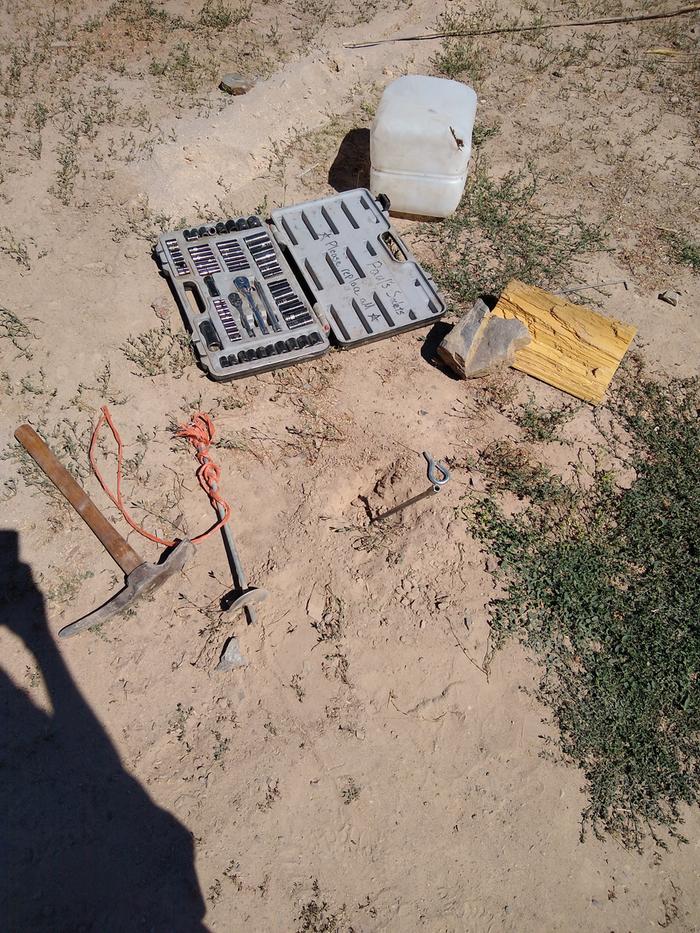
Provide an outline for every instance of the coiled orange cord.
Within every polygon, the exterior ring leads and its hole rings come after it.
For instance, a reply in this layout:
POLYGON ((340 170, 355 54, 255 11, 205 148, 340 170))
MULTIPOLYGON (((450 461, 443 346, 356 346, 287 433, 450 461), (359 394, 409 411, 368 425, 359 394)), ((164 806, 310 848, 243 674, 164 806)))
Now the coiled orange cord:
MULTIPOLYGON (((129 525, 137 532, 155 543, 169 547, 177 544, 178 540, 167 540, 152 534, 142 527, 131 517, 123 500, 121 488, 122 484, 123 444, 107 406, 103 406, 98 420, 92 434, 89 450, 89 457, 92 468, 105 493, 119 510, 129 525), (117 444, 117 461, 116 496, 109 488, 97 465, 95 457, 95 449, 101 429, 106 421, 117 444)), ((198 543, 208 537, 228 522, 231 514, 230 506, 219 493, 220 467, 208 456, 210 447, 215 435, 215 428, 211 417, 203 412, 196 412, 192 417, 189 423, 180 425, 175 436, 189 439, 195 448, 197 458, 200 464, 196 474, 200 484, 208 496, 214 508, 221 507, 224 513, 220 520, 205 532, 190 539, 194 543, 198 543)))

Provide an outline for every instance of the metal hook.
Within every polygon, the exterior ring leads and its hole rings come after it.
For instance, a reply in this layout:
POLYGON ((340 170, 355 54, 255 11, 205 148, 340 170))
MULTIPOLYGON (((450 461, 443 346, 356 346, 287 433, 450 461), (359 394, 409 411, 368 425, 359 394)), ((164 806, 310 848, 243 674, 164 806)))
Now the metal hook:
POLYGON ((449 481, 450 477, 450 472, 445 466, 435 461, 429 453, 424 451, 423 455, 428 464, 428 469, 427 473, 431 486, 423 492, 395 506, 388 511, 377 515, 369 520, 373 523, 382 520, 425 498, 440 492, 441 487, 449 481))
POLYGON ((435 461, 427 451, 423 451, 422 454, 426 460, 428 465, 427 474, 428 479, 434 487, 435 492, 439 491, 440 487, 447 483, 450 478, 450 473, 446 466, 441 463, 435 461))

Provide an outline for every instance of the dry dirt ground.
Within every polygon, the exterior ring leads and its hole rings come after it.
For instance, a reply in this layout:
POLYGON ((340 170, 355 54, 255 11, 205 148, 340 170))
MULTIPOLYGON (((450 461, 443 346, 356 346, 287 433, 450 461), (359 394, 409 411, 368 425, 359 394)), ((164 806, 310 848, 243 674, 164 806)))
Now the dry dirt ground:
MULTIPOLYGON (((270 208, 330 192, 328 172, 348 131, 368 127, 381 88, 399 74, 433 72, 437 41, 345 49, 343 43, 432 30, 445 4, 424 2, 206 4, 141 0, 47 5, 1 0, 0 198, 2 527, 19 533, 19 554, 45 601, 47 620, 21 566, 8 579, 0 635, 8 745, 2 770, 10 844, 3 876, 7 930, 424 931, 629 931, 698 929, 700 818, 688 811, 685 846, 629 852, 610 839, 579 838, 582 777, 576 770, 542 756, 547 714, 526 692, 537 672, 515 645, 495 655, 488 678, 482 670, 494 584, 485 556, 465 531, 458 507, 479 485, 467 467, 471 453, 518 430, 488 403, 492 385, 455 382, 421 354, 427 334, 416 332, 256 379, 222 385, 208 381, 183 352, 177 308, 150 255, 160 229, 270 208), (11 432, 24 419, 38 427, 121 531, 127 528, 89 473, 85 442, 102 403, 108 402, 126 444, 128 497, 147 526, 165 533, 203 530, 213 514, 195 479, 192 451, 172 438, 171 427, 201 407, 216 419, 223 487, 233 505, 235 532, 251 579, 272 591, 255 628, 221 619, 216 607, 229 578, 220 539, 203 542, 191 567, 133 615, 63 643, 56 630, 100 603, 120 585, 114 563, 18 453, 11 432), (406 512, 381 532, 369 528, 366 510, 389 506, 423 486, 422 449, 451 462, 454 478, 439 497, 406 512), (212 673, 213 663, 233 626, 250 665, 227 675, 212 673), (215 88, 219 74, 231 69, 261 76, 248 96, 228 99, 215 88)), ((636 344, 652 364, 676 376, 694 371, 700 347, 697 276, 668 258, 662 234, 697 223, 696 51, 664 55, 646 50, 695 42, 699 20, 686 16, 667 35, 664 23, 482 41, 472 62, 482 131, 477 152, 495 177, 534 164, 541 179, 539 204, 561 215, 577 209, 608 232, 606 248, 580 262, 573 283, 626 279, 628 284, 586 294, 603 310, 638 326, 636 344), (677 308, 656 300, 666 286, 683 293, 677 308)), ((564 430, 569 443, 542 445, 541 457, 565 472, 583 443, 599 440, 590 407, 583 407, 564 430)), ((502 3, 498 15, 594 16, 600 4, 569 4, 521 10, 502 3)), ((520 395, 552 403, 558 393, 515 374, 506 378, 520 395)), ((415 223, 400 219, 399 228, 421 257, 436 261, 415 223)), ((158 548, 130 533, 130 542, 153 560, 158 548)), ((342 169, 351 183, 363 179, 361 162, 342 169)))

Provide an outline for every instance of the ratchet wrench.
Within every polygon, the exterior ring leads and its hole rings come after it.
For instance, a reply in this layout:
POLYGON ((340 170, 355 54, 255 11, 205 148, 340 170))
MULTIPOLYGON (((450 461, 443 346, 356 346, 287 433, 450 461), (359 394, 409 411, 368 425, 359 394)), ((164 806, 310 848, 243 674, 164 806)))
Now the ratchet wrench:
POLYGON ((256 292, 260 297, 265 308, 267 319, 275 332, 279 333, 282 329, 279 320, 274 312, 262 285, 255 278, 253 281, 253 286, 256 292))
POLYGON ((249 279, 245 276, 239 276, 233 279, 236 288, 244 295, 248 302, 256 322, 260 330, 263 335, 268 335, 269 331, 260 310, 254 300, 249 279))

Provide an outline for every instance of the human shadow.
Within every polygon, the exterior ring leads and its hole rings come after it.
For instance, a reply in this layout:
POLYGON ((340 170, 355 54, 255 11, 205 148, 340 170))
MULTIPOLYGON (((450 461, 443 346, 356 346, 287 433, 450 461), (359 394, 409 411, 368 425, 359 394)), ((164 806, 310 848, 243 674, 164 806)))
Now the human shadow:
POLYGON ((342 140, 337 154, 329 170, 328 179, 329 185, 335 190, 339 192, 361 188, 368 188, 370 180, 370 131, 366 128, 356 128, 349 131, 342 140))
MULTIPOLYGON (((46 687, 52 711, 46 712, 0 669, 0 813, 0 927, 9 933, 59 933, 152 931, 156 933, 207 933, 202 921, 205 908, 194 869, 193 835, 168 812, 157 806, 137 781, 126 772, 112 743, 75 684, 48 628, 44 601, 28 566, 18 558, 18 533, 0 529, 0 623, 17 636, 31 654, 46 687)), ((27 673, 35 677, 32 664, 27 673)))

